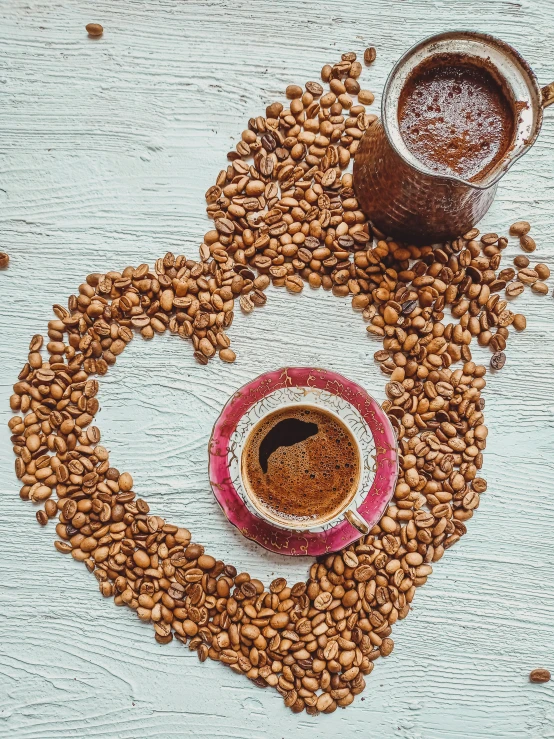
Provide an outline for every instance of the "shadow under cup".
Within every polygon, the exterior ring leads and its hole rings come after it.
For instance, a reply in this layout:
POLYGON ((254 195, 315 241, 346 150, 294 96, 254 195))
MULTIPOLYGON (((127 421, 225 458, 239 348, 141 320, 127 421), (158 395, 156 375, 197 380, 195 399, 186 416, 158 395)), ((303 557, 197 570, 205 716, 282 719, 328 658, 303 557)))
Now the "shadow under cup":
POLYGON ((283 529, 301 531, 341 519, 354 500, 361 484, 363 464, 363 454, 355 433, 339 416, 327 408, 306 403, 301 405, 285 405, 264 415, 248 433, 240 453, 240 471, 242 484, 250 502, 260 516, 273 525, 283 529))

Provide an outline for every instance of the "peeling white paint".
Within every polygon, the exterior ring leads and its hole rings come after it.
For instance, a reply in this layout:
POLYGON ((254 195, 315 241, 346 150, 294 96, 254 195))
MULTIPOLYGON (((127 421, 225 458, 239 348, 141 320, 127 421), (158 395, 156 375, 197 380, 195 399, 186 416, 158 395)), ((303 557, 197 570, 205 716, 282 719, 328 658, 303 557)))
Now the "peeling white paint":
MULTIPOLYGON (((528 316, 528 331, 512 338, 506 368, 488 381, 486 418, 491 430, 484 469, 490 485, 466 538, 447 554, 416 598, 412 615, 394 627, 395 653, 378 664, 363 695, 349 709, 315 719, 290 714, 275 691, 263 691, 211 661, 202 665, 181 644, 156 645, 151 628, 101 596, 87 569, 53 550, 54 528, 39 529, 30 504, 19 501, 9 445, 7 399, 34 333, 45 330, 52 303, 63 302, 89 272, 153 260, 168 250, 195 254, 207 224, 203 198, 247 120, 274 99, 282 99, 287 83, 317 79, 320 67, 343 50, 377 46, 378 60, 362 78, 378 97, 388 70, 404 49, 422 37, 450 28, 473 28, 494 33, 517 46, 546 83, 554 79, 552 1, 431 3, 424 0, 325 0, 312 4, 293 1, 84 0, 5 0, 0 35, 0 206, 3 249, 11 254, 10 270, 0 273, 0 489, 2 506, 0 517, 0 737, 35 739, 82 737, 232 737, 238 739, 337 736, 439 739, 554 737, 554 685, 529 685, 527 672, 540 665, 554 670, 553 480, 554 464, 552 298, 527 294, 516 303, 528 316), (92 21, 105 25, 102 39, 88 40, 83 26, 92 21)), ((277 574, 303 580, 310 562, 271 556, 243 539, 224 519, 208 488, 206 447, 210 429, 231 391, 261 372, 285 364, 321 365, 342 372, 382 398, 383 380, 372 364, 373 344, 347 302, 307 290, 300 298, 273 290, 268 306, 236 321, 230 333, 240 359, 232 366, 197 367, 187 344, 167 336, 147 344, 137 339, 102 383, 99 424, 115 465, 134 474, 137 490, 167 519, 187 525, 209 551, 268 581, 277 574)), ((536 258, 553 266, 554 218, 552 211, 554 112, 549 110, 539 142, 503 181, 483 229, 502 232, 516 218, 530 219, 538 245, 536 258)))

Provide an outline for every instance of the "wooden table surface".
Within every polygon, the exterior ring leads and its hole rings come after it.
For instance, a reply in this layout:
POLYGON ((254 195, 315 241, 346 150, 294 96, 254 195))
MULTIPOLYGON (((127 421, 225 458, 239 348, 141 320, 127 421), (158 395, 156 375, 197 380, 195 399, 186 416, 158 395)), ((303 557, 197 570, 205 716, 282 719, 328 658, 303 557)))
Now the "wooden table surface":
MULTIPOLYGON (((545 84, 554 79, 554 18, 551 0, 436 0, 321 0, 315 4, 288 0, 95 0, 3 0, 0 36, 0 177, 1 249, 11 254, 10 268, 0 273, 0 584, 0 737, 39 739, 79 737, 232 737, 236 739, 337 736, 431 739, 554 737, 554 684, 530 685, 528 671, 541 665, 554 671, 554 571, 552 563, 554 448, 554 300, 527 292, 516 304, 528 317, 528 330, 510 340, 507 365, 488 382, 486 420, 490 430, 484 473, 490 484, 466 537, 445 555, 426 586, 418 591, 410 617, 394 626, 395 652, 377 664, 364 693, 348 709, 317 718, 289 713, 276 691, 260 689, 215 662, 202 663, 180 643, 156 644, 151 627, 99 595, 96 581, 83 566, 55 551, 53 525, 38 527, 31 504, 19 500, 9 440, 7 400, 34 333, 45 331, 53 303, 64 303, 87 273, 153 261, 168 250, 195 256, 208 225, 203 197, 250 117, 284 96, 285 85, 318 78, 320 67, 344 51, 377 46, 378 60, 361 78, 376 93, 375 111, 386 75, 401 53, 420 38, 448 29, 469 28, 495 33, 518 48, 545 84), (106 32, 100 40, 89 40, 83 26, 91 21, 103 23, 106 32)), ((346 374, 383 400, 384 382, 371 357, 377 348, 348 302, 307 288, 300 297, 270 289, 267 307, 237 318, 230 333, 239 358, 234 365, 197 366, 187 343, 168 337, 135 342, 102 382, 98 423, 113 464, 133 474, 137 492, 170 521, 186 525, 209 552, 268 582, 277 575, 304 580, 310 561, 273 556, 243 539, 225 519, 208 488, 207 443, 212 425, 231 392, 263 371, 289 364, 322 366, 346 374)), ((530 220, 537 243, 536 259, 553 265, 554 110, 533 150, 505 177, 482 229, 504 233, 516 218, 530 220)), ((509 263, 518 250, 512 238, 505 261, 509 263)))

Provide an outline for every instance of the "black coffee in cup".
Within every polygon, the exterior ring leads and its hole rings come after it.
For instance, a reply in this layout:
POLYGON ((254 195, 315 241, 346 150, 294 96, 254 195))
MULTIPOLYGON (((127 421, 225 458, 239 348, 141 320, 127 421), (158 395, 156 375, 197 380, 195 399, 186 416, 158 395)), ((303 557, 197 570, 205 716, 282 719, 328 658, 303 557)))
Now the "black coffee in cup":
POLYGON ((241 466, 244 485, 255 507, 269 518, 283 525, 294 527, 311 526, 331 520, 350 503, 356 492, 359 483, 361 467, 358 446, 350 430, 338 417, 320 408, 299 405, 282 408, 266 416, 254 427, 246 441, 242 454, 241 466))

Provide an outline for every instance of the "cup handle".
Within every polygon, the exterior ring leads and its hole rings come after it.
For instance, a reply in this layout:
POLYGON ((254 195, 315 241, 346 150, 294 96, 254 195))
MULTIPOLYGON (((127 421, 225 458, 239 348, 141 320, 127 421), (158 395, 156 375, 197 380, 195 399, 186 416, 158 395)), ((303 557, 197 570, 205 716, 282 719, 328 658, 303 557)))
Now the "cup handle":
POLYGON ((355 510, 346 510, 343 515, 345 519, 359 531, 361 535, 365 535, 369 533, 369 528, 367 524, 358 514, 355 510))
POLYGON ((541 88, 542 98, 541 104, 543 108, 545 108, 553 104, 554 104, 554 82, 553 82, 541 88))

